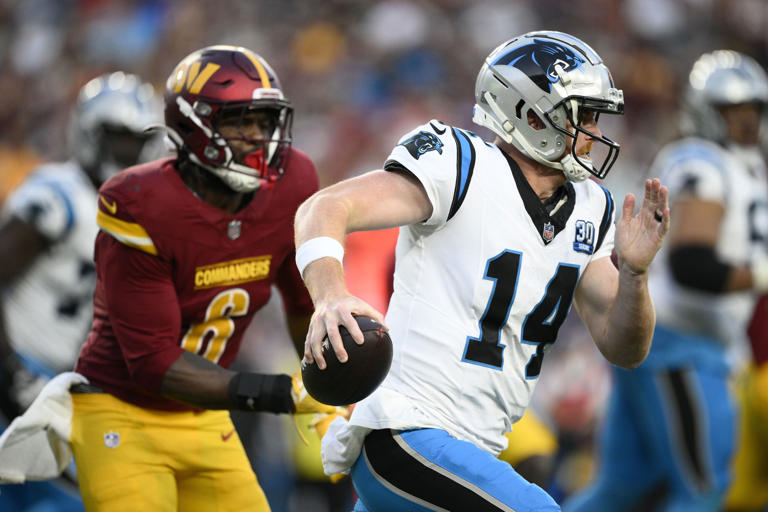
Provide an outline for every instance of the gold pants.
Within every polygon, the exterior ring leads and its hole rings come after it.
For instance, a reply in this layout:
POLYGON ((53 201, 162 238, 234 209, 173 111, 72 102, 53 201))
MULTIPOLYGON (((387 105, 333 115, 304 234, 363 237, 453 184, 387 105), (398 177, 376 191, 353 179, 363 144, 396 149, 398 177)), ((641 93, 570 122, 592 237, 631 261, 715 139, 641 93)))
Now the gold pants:
POLYGON ((81 494, 87 511, 123 512, 154 511, 182 512, 247 511, 269 512, 269 505, 252 469, 227 411, 181 412, 168 412, 144 409, 122 401, 107 393, 72 393, 74 408, 71 443, 76 463, 81 494))

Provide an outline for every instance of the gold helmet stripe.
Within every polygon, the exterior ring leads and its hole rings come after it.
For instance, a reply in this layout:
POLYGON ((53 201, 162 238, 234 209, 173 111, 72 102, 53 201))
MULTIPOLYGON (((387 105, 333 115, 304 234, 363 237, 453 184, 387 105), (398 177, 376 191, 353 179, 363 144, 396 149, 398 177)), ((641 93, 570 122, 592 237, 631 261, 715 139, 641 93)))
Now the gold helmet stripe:
POLYGON ((238 48, 252 63, 256 69, 259 75, 263 88, 272 88, 267 71, 266 70, 257 57, 257 56, 250 51, 244 48, 238 48))

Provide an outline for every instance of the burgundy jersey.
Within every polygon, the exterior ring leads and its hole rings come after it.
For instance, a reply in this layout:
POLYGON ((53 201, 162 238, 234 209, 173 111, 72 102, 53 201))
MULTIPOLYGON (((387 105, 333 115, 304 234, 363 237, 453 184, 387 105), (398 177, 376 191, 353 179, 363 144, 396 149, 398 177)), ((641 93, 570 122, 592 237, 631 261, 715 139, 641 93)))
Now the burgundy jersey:
POLYGON ((285 175, 269 189, 258 189, 248 205, 234 215, 207 204, 189 190, 174 167, 175 159, 166 159, 127 169, 105 183, 99 191, 98 233, 95 250, 97 276, 92 327, 75 369, 107 392, 139 406, 168 410, 193 409, 157 394, 167 369, 186 349, 226 368, 234 361, 244 333, 255 312, 268 301, 273 283, 280 290, 287 313, 310 314, 314 308, 294 262, 293 221, 297 207, 319 187, 315 167, 304 153, 291 148, 285 175))
POLYGON ((748 326, 747 330, 751 345, 754 363, 758 366, 768 362, 768 295, 762 295, 759 299, 755 307, 752 318, 748 326))

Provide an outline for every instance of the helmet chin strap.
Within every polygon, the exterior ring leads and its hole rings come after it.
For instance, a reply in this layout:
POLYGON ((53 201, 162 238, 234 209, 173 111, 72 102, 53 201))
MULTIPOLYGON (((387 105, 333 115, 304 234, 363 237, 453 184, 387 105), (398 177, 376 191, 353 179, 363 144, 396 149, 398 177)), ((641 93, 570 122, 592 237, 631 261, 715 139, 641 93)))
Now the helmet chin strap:
MULTIPOLYGON (((584 168, 572 154, 568 153, 558 162, 549 161, 542 157, 538 153, 519 132, 515 132, 511 123, 507 120, 501 124, 485 112, 482 106, 476 104, 473 121, 488 128, 498 135, 506 142, 514 145, 530 158, 548 167, 561 170, 568 181, 579 182, 586 180, 590 174, 588 170, 584 168), (501 126, 508 126, 508 130, 501 126)), ((484 99, 499 119, 506 119, 506 115, 502 111, 489 92, 485 92, 484 99)))
MULTIPOLYGON (((189 152, 188 157, 192 162, 215 175, 219 178, 232 190, 239 193, 247 193, 252 192, 259 188, 261 184, 261 180, 257 177, 243 172, 234 171, 230 169, 211 166, 204 163, 192 152, 189 152)), ((238 164, 233 164, 233 166, 238 166, 238 164)))
POLYGON ((574 158, 572 154, 568 153, 558 164, 560 164, 560 168, 568 180, 574 182, 581 182, 586 180, 590 176, 590 172, 581 165, 578 160, 578 157, 574 158))

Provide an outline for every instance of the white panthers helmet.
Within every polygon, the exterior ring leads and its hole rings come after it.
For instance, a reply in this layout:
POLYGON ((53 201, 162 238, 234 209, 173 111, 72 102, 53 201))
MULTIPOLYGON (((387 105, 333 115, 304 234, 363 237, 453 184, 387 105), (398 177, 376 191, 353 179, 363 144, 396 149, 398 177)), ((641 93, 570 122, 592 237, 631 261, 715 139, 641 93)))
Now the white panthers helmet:
POLYGON ((599 113, 623 114, 623 92, 615 87, 611 74, 595 51, 582 41, 565 33, 552 31, 540 31, 525 34, 503 43, 488 56, 477 77, 475 92, 474 122, 491 130, 508 143, 512 144, 524 154, 542 164, 561 170, 570 181, 583 181, 591 174, 601 179, 605 177, 618 156, 620 145, 608 138, 588 132, 580 126, 580 114, 587 111, 599 113), (593 137, 595 142, 607 145, 607 152, 603 162, 596 166, 588 155, 577 156, 575 152, 576 140, 580 132, 593 137), (533 112, 544 124, 544 128, 536 129, 528 124, 528 111, 533 112), (563 156, 566 151, 566 136, 574 139, 570 153, 563 156), (570 130, 566 124, 568 120, 571 125, 570 130))
POLYGON ((145 161, 153 149, 148 142, 156 137, 145 130, 161 121, 161 105, 152 85, 134 75, 118 71, 93 78, 80 89, 71 122, 71 152, 80 165, 98 182, 102 183, 122 169, 145 161))
POLYGON ((687 86, 684 93, 681 126, 683 133, 697 135, 721 143, 727 142, 728 127, 717 107, 749 103, 768 104, 768 79, 765 72, 755 60, 748 56, 738 52, 727 50, 717 50, 700 56, 693 65, 689 75, 687 86))

